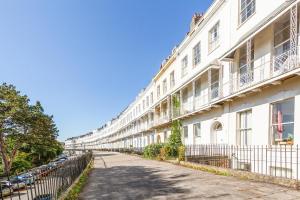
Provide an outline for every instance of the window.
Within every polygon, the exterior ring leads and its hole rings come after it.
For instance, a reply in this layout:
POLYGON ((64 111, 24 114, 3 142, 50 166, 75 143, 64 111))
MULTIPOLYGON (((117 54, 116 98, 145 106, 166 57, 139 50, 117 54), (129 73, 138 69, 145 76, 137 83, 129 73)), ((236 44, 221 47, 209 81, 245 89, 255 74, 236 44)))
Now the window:
POLYGON ((142 101, 143 105, 143 110, 145 110, 145 100, 142 101))
POLYGON ((201 137, 201 124, 199 123, 197 123, 193 125, 194 132, 194 136, 197 137, 201 137))
POLYGON ((240 3, 240 23, 242 23, 246 21, 255 11, 255 0, 241 0, 240 3))
POLYGON ((150 102, 152 105, 154 100, 153 97, 153 92, 151 92, 150 97, 150 102))
POLYGON ((183 128, 183 132, 184 138, 188 138, 188 126, 184 126, 183 128))
POLYGON ((174 72, 173 70, 170 74, 170 88, 173 88, 175 85, 175 79, 174 72))
POLYGON ((213 26, 213 27, 209 32, 209 52, 214 51, 212 50, 216 49, 219 44, 219 21, 218 23, 213 26))
POLYGON ((166 94, 167 92, 167 79, 164 79, 163 84, 163 94, 166 94))
POLYGON ((149 96, 147 96, 146 101, 146 106, 149 107, 149 96))
POLYGON ((157 88, 157 99, 160 98, 160 85, 158 85, 157 88))
POLYGON ((182 66, 181 71, 181 76, 183 77, 187 75, 188 60, 188 57, 186 56, 182 59, 181 64, 181 68, 182 66))
POLYGON ((239 135, 238 136, 239 144, 242 145, 251 145, 251 141, 252 127, 252 110, 247 110, 249 111, 246 111, 238 113, 238 117, 239 123, 238 131, 239 135))
POLYGON ((194 67, 198 65, 200 63, 201 59, 201 52, 200 47, 201 49, 200 45, 200 41, 199 43, 197 43, 193 49, 193 65, 194 67))
POLYGON ((293 144, 294 140, 294 98, 286 100, 279 102, 273 103, 272 106, 271 127, 273 139, 273 144, 293 144))

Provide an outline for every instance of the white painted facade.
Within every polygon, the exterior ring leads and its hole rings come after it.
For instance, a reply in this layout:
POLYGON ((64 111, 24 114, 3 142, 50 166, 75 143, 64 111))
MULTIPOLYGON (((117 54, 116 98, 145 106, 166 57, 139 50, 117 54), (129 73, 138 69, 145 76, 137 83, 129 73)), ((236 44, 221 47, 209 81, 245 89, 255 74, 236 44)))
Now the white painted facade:
POLYGON ((299 17, 299 0, 254 0, 250 1, 236 0, 215 0, 207 11, 197 22, 181 43, 172 50, 172 54, 163 62, 160 70, 149 84, 123 112, 100 128, 88 134, 66 140, 66 148, 116 148, 143 147, 151 143, 164 142, 171 133, 171 121, 178 119, 182 121, 183 127, 183 140, 185 144, 216 144, 249 145, 300 144, 300 65, 298 41, 299 17), (180 104, 180 108, 174 108, 174 100, 176 96, 180 104), (196 55, 196 45, 200 50, 196 55), (240 12, 244 7, 247 12, 240 12), (244 1, 250 3, 244 5, 244 1))

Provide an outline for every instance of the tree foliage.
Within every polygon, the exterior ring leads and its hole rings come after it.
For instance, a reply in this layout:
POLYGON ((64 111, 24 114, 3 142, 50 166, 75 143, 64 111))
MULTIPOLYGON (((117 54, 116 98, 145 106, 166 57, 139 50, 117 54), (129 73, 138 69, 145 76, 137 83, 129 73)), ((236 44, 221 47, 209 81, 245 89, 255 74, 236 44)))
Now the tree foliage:
POLYGON ((56 140, 58 135, 58 131, 52 117, 44 113, 44 110, 39 101, 32 105, 31 106, 29 98, 25 95, 23 95, 12 85, 2 84, 0 87, 0 153, 5 174, 9 174, 14 164, 14 168, 20 164, 29 167, 27 162, 29 157, 33 159, 30 163, 37 164, 37 160, 41 160, 41 157, 51 158, 56 156, 58 152, 57 152, 56 148, 61 149, 60 145, 56 140), (21 155, 20 151, 26 153, 21 155), (27 157, 27 160, 22 158, 27 157))
POLYGON ((178 157, 178 148, 184 144, 182 144, 181 133, 181 121, 179 120, 175 120, 172 122, 171 133, 171 134, 168 140, 168 144, 167 145, 169 146, 170 156, 176 157, 177 155, 178 157))

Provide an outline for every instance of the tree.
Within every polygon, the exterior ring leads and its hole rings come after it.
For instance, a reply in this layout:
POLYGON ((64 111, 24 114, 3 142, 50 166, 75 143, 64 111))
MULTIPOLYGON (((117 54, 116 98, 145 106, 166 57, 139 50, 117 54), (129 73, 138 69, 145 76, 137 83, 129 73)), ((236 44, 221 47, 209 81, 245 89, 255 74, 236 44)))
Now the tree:
POLYGON ((21 95, 19 91, 12 85, 2 84, 0 87, 0 152, 4 167, 4 173, 9 174, 12 167, 13 162, 16 157, 19 150, 26 147, 26 145, 43 145, 47 144, 57 142, 56 138, 58 134, 58 131, 52 117, 45 114, 40 102, 36 102, 36 104, 32 105, 29 104, 30 101, 26 95, 21 95))
POLYGON ((172 123, 171 134, 168 140, 168 145, 170 149, 170 155, 175 157, 176 156, 178 155, 178 148, 184 144, 182 144, 181 135, 181 124, 180 120, 174 120, 172 123))

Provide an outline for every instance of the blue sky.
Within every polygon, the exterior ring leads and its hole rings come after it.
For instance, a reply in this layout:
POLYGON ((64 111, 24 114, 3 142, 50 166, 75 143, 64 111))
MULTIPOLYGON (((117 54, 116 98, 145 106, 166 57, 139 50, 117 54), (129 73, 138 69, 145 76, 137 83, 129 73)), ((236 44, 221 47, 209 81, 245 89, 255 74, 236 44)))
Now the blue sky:
POLYGON ((14 85, 23 93, 28 95, 32 101, 40 100, 47 113, 53 115, 60 132, 59 139, 63 141, 67 138, 85 133, 100 126, 123 110, 135 97, 138 92, 147 85, 153 76, 158 70, 161 62, 170 52, 173 47, 181 41, 188 30, 192 15, 196 12, 204 12, 213 0, 84 0, 1 0, 0 5, 0 82, 6 82, 14 85))

